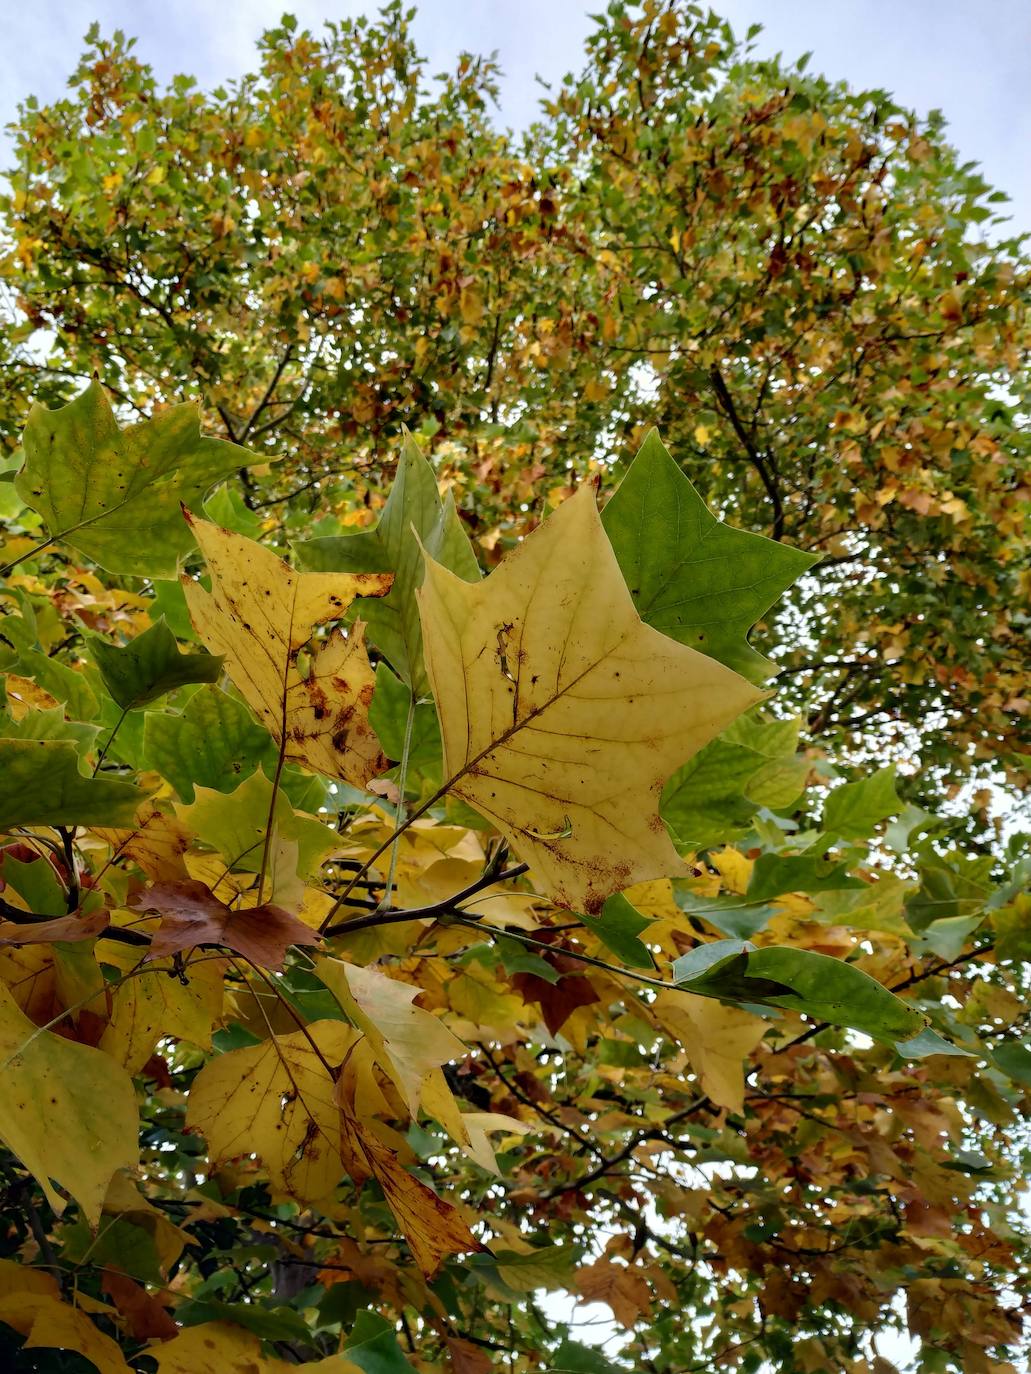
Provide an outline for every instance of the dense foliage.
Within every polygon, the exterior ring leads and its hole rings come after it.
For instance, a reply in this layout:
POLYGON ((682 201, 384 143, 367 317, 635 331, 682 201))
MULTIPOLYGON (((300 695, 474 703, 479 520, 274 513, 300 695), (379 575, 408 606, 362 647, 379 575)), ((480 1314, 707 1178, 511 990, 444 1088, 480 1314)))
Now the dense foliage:
POLYGON ((1026 343, 1027 260, 991 217, 993 196, 943 143, 937 122, 752 56, 720 20, 678 3, 612 7, 589 41, 586 72, 550 94, 525 144, 497 135, 487 109, 494 69, 476 59, 429 87, 399 7, 314 38, 287 21, 264 37, 258 74, 207 95, 182 78, 162 92, 123 38, 94 35, 66 102, 24 110, 3 233, 0 714, 0 1360, 22 1370, 247 1374, 306 1364, 328 1374, 614 1374, 712 1369, 891 1372, 891 1328, 908 1331, 921 1371, 1016 1371, 1025 1346, 1031 911, 1014 788, 1026 780, 1026 343), (619 1333, 601 1352, 568 1327, 572 1299, 597 1304, 619 1333))

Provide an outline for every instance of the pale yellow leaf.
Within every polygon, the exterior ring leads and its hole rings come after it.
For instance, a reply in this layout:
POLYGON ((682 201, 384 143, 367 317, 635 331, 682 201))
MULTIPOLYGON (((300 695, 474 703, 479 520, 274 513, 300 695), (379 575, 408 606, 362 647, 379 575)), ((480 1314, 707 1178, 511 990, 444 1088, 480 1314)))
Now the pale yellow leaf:
POLYGON ((387 765, 367 716, 374 689, 374 675, 365 650, 363 626, 356 622, 346 636, 338 631, 312 645, 307 671, 302 675, 297 660, 318 626, 342 619, 356 595, 385 596, 392 584, 392 574, 298 573, 272 552, 246 537, 190 516, 191 526, 206 560, 213 584, 210 594, 189 576, 182 579, 191 618, 204 643, 214 653, 224 655, 229 676, 288 758, 321 773, 362 786, 387 765))
POLYGON ((598 516, 593 488, 586 484, 481 582, 466 583, 427 556, 425 582, 418 593, 429 673, 440 717, 449 790, 494 823, 533 870, 536 883, 557 905, 596 913, 611 893, 656 877, 687 874, 658 813, 659 794, 670 775, 763 694, 724 665, 664 636, 640 620, 598 516))
POLYGON ((660 1026, 684 1048, 699 1079, 702 1089, 715 1104, 740 1114, 744 1104, 744 1061, 762 1038, 769 1024, 751 1013, 685 992, 670 990, 659 993, 650 1009, 660 1026))
POLYGON ((117 1170, 137 1163, 139 1121, 133 1084, 127 1073, 104 1052, 38 1028, 17 1006, 6 987, 0 985, 0 1092, 4 1104, 0 1119, 0 1138, 37 1179, 55 1213, 63 1212, 65 1200, 52 1184, 58 1184, 75 1198, 90 1224, 97 1224, 110 1179, 117 1170))
POLYGON ((126 1362, 117 1343, 98 1329, 85 1314, 56 1297, 42 1292, 20 1292, 0 1299, 0 1320, 25 1336, 24 1349, 49 1348, 75 1352, 87 1358, 101 1374, 131 1374, 130 1366, 126 1362))
POLYGON ((422 1085, 433 1070, 450 1061, 467 1057, 466 1046, 435 1015, 413 1004, 420 989, 370 968, 362 968, 344 961, 324 957, 316 959, 315 971, 354 1022, 367 1035, 379 1065, 397 1087, 413 1116, 417 1112, 422 1085))

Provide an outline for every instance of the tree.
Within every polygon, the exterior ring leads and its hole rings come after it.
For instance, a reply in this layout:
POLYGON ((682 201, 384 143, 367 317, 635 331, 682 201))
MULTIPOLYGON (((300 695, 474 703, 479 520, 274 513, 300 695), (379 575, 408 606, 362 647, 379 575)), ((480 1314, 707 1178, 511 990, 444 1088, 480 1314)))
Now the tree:
POLYGON ((25 1369, 59 1369, 36 1349, 78 1353, 101 1369, 275 1369, 296 1361, 331 1370, 486 1370, 500 1352, 513 1369, 679 1369, 716 1360, 743 1368, 860 1369, 901 1296, 930 1368, 1002 1369, 1020 1342, 1026 1250, 1011 1226, 1030 1058, 1024 1045, 1028 904, 1019 868, 950 849, 947 823, 898 800, 891 767, 829 790, 810 829, 801 797, 812 770, 796 748, 800 720, 771 715, 760 684, 772 666, 746 639, 751 623, 809 562, 795 550, 716 521, 653 433, 598 516, 595 484, 586 482, 484 579, 455 509, 411 436, 377 527, 296 543, 293 569, 256 536, 260 521, 217 483, 252 460, 246 450, 203 435, 188 404, 123 429, 98 382, 64 408, 30 410, 14 486, 2 629, 6 699, 0 750, 0 979, 6 1216, 0 1318, 25 1369), (606 1303, 630 1340, 612 1364, 577 1343, 533 1299, 542 1288, 606 1303))
POLYGON ((445 441, 465 520, 485 550, 507 547, 592 460, 621 461, 655 422, 710 505, 739 522, 822 555, 794 604, 796 619, 769 626, 785 693, 836 755, 862 764, 891 750, 913 799, 931 806, 968 779, 1023 783, 1021 641, 1026 628, 1026 385, 1028 261, 996 217, 1000 199, 944 142, 940 119, 918 120, 881 91, 861 92, 753 56, 722 21, 681 0, 612 8, 589 41, 585 71, 553 94, 525 143, 498 135, 488 119, 492 64, 464 57, 457 73, 430 87, 399 3, 376 20, 329 25, 319 38, 286 22, 263 37, 257 73, 206 95, 184 77, 162 92, 123 36, 92 35, 67 100, 23 111, 6 217, 15 339, 28 339, 6 370, 6 442, 15 444, 27 395, 67 396, 94 371, 131 408, 195 398, 220 415, 225 436, 280 458, 270 479, 248 478, 246 502, 277 519, 291 491, 324 508, 336 495, 362 519, 359 497, 378 503, 402 423, 445 441), (341 443, 357 456, 370 486, 338 480, 341 443))
POLYGON ((623 1371, 892 1369, 885 1332, 908 1329, 925 1371, 1018 1369, 1025 1342, 1029 944, 1026 837, 986 833, 980 798, 940 814, 916 803, 1023 759, 1015 640, 1021 624, 1023 259, 1017 242, 974 243, 986 196, 939 137, 890 103, 752 59, 721 22, 681 4, 612 9, 589 44, 587 74, 555 92, 523 148, 496 136, 484 111, 493 69, 468 58, 455 78, 427 91, 399 7, 314 40, 286 21, 263 40, 261 73, 227 92, 159 91, 125 39, 92 37, 69 102, 26 111, 8 216, 10 319, 5 348, 0 771, 0 1162, 4 1192, 0 1351, 24 1370, 250 1371, 303 1363, 343 1374, 623 1371), (603 1354, 575 1339, 568 1296, 604 1304, 622 1334, 603 1354), (947 604, 936 580, 949 557, 958 588, 947 604))

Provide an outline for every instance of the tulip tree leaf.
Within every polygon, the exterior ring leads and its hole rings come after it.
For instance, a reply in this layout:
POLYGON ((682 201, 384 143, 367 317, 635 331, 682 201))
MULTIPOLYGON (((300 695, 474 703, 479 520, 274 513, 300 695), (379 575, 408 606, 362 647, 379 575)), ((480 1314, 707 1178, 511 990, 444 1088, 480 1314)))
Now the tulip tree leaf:
POLYGON ((603 523, 641 619, 661 632, 719 660, 753 682, 762 682, 771 672, 770 662, 747 643, 748 632, 780 595, 819 559, 803 551, 726 525, 712 514, 652 429, 603 513, 603 523))
POLYGON ((97 636, 90 637, 89 647, 105 686, 115 702, 125 710, 147 704, 185 684, 215 682, 221 673, 222 658, 208 653, 180 653, 175 637, 163 617, 124 646, 113 645, 97 636))
POLYGON ((191 534, 181 517, 180 504, 199 504, 210 488, 249 461, 247 452, 232 443, 200 435, 200 412, 192 403, 172 406, 148 420, 121 430, 102 387, 95 381, 70 403, 52 411, 37 403, 29 413, 24 432, 24 465, 15 482, 23 500, 42 516, 51 541, 65 543, 112 573, 169 576, 192 546, 191 534))
POLYGON ((419 597, 428 667, 441 724, 449 791, 493 821, 532 868, 537 885, 557 904, 596 915, 609 895, 639 882, 686 872, 656 811, 662 788, 671 773, 759 698, 759 692, 730 669, 642 624, 598 518, 593 486, 585 485, 534 532, 484 581, 468 584, 430 557, 419 597))
POLYGON ((143 789, 124 781, 84 776, 80 771, 78 754, 74 741, 53 739, 0 739, 0 830, 26 825, 86 825, 121 826, 131 824, 136 808, 147 795, 143 789))
POLYGON ((94 1048, 67 1040, 49 1030, 41 1030, 18 1008, 6 986, 0 985, 0 1088, 5 1106, 0 1121, 0 1138, 38 1180, 56 1213, 65 1205, 50 1180, 70 1192, 95 1228, 110 1179, 118 1169, 135 1167, 138 1150, 138 1116, 132 1080, 109 1056, 94 1048))
POLYGON ((180 714, 168 712, 146 712, 143 753, 148 766, 157 770, 172 784, 183 801, 192 802, 196 785, 226 793, 253 773, 259 765, 267 764, 270 771, 275 767, 276 747, 267 730, 255 721, 245 705, 216 686, 209 685, 192 695, 180 714))
POLYGON ((828 796, 824 808, 822 828, 829 834, 850 840, 865 839, 872 835, 881 821, 898 815, 902 805, 895 790, 895 766, 889 766, 853 783, 847 783, 832 790, 828 796))
POLYGON ((433 470, 410 435, 405 437, 392 489, 375 530, 309 540, 296 546, 300 567, 326 572, 390 571, 395 575, 392 590, 382 601, 362 606, 361 616, 367 623, 370 640, 381 650, 403 682, 419 696, 427 694, 429 686, 424 663, 421 625, 414 593, 423 581, 423 550, 464 581, 476 582, 480 575, 473 549, 458 517, 450 492, 441 500, 433 470))
POLYGON ((853 964, 811 951, 773 945, 758 949, 744 941, 728 940, 704 945, 674 962, 674 980, 690 992, 723 1000, 786 1008, 820 1021, 861 1031, 889 1045, 912 1040, 924 1030, 924 1017, 853 964))

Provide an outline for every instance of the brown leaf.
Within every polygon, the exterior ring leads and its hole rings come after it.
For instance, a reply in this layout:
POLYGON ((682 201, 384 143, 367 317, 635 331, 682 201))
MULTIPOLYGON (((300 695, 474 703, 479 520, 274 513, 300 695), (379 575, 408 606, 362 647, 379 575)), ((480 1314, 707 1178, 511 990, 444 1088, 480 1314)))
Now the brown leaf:
POLYGON ((581 966, 568 956, 556 953, 543 955, 544 959, 563 975, 554 984, 539 975, 528 973, 516 973, 510 978, 511 986, 528 1002, 533 1002, 540 1006, 544 1022, 552 1035, 556 1034, 571 1014, 580 1007, 597 1003, 600 998, 589 978, 579 971, 581 966))
POLYGON ((102 908, 90 913, 81 915, 75 913, 45 921, 22 924, 15 922, 0 922, 0 945, 22 945, 57 941, 66 942, 75 942, 97 937, 109 924, 109 912, 102 908))
POLYGON ((494 1364, 487 1352, 464 1340, 448 1337, 446 1343, 454 1374, 490 1374, 494 1364))
POLYGON ((120 1272, 106 1269, 101 1274, 101 1286, 111 1299, 124 1319, 129 1333, 136 1340, 165 1339, 177 1336, 179 1328, 159 1299, 151 1295, 140 1285, 120 1272))
POLYGON ((133 910, 158 913, 162 924, 153 939, 148 958, 157 958, 192 949, 201 944, 218 944, 231 949, 263 968, 280 969, 283 965, 287 949, 293 944, 312 945, 319 943, 319 936, 295 916, 272 904, 234 910, 218 899, 204 883, 198 880, 157 883, 130 901, 133 910))
POLYGON ((649 1287, 643 1275, 631 1268, 602 1257, 593 1264, 578 1271, 575 1277, 575 1286, 586 1302, 602 1302, 610 1307, 616 1320, 628 1330, 633 1330, 641 1319, 650 1316, 651 1296, 649 1287))

